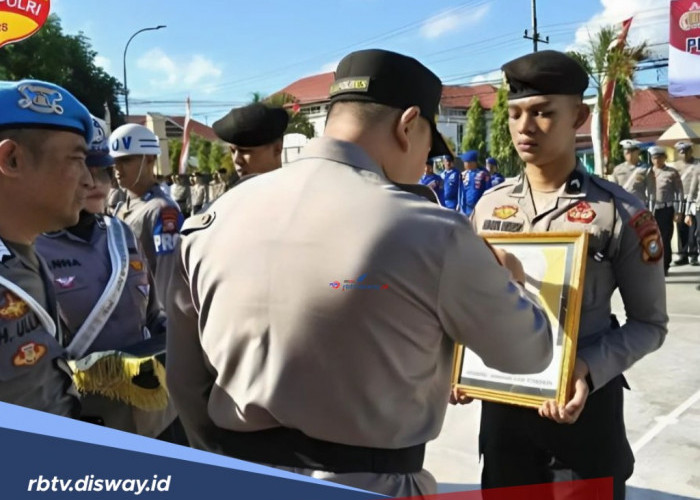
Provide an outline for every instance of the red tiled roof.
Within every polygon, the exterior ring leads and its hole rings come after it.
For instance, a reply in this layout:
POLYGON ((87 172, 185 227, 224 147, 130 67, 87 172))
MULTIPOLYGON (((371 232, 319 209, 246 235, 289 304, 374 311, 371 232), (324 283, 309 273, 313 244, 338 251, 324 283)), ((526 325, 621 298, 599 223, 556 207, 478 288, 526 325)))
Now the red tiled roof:
MULTIPOLYGON (((329 90, 334 78, 333 72, 328 72, 299 79, 278 92, 292 95, 300 105, 329 101, 329 90)), ((491 109, 496 99, 497 88, 491 85, 482 84, 474 86, 444 86, 441 105, 445 107, 466 109, 470 106, 472 98, 476 95, 484 109, 491 109)))
MULTIPOLYGON (((662 132, 675 123, 674 118, 666 111, 667 107, 674 110, 687 121, 692 122, 700 121, 700 96, 694 96, 674 98, 670 97, 666 89, 660 88, 650 88, 638 90, 630 104, 631 130, 631 135, 638 140, 648 139, 655 140, 662 132)), ((590 128, 591 118, 578 130, 578 135, 590 136, 590 128)))
MULTIPOLYGON (((213 142, 219 140, 212 128, 196 120, 191 119, 192 129, 192 133, 193 133, 209 141, 213 142)), ((146 115, 130 115, 127 121, 129 123, 135 123, 146 126, 146 115)), ((185 116, 164 116, 168 119, 179 126, 180 128, 184 128, 185 116)))

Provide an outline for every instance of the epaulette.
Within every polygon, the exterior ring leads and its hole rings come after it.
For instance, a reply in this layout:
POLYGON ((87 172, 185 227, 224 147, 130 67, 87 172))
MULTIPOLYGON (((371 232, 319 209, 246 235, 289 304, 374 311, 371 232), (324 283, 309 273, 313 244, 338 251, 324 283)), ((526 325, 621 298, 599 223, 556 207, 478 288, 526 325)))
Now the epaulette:
POLYGON ((209 212, 190 216, 185 221, 180 231, 180 235, 186 235, 199 230, 205 229, 210 226, 213 222, 216 216, 215 212, 209 212))
POLYGON ((507 178, 501 183, 495 186, 490 188, 484 192, 482 196, 485 196, 491 193, 493 193, 505 188, 514 186, 518 181, 518 177, 512 178, 507 178))

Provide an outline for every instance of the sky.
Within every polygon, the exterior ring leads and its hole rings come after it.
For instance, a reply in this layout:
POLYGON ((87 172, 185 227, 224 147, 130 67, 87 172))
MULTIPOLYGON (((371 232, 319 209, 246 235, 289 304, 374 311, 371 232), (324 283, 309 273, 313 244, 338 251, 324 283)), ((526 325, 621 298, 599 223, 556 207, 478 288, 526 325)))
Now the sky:
MULTIPOLYGON (((65 33, 85 33, 97 54, 96 63, 123 83, 123 52, 130 35, 143 28, 165 25, 164 29, 142 32, 132 40, 126 56, 130 114, 152 111, 175 115, 184 115, 186 96, 191 96, 193 117, 209 125, 232 108, 250 102, 254 91, 268 96, 302 77, 334 70, 339 60, 350 51, 367 48, 382 48, 414 56, 436 73, 446 85, 499 81, 499 67, 508 60, 532 51, 532 41, 522 38, 525 30, 532 34, 531 0, 262 0, 252 1, 230 0, 51 0, 51 10, 60 16, 65 33)), ((538 30, 543 38, 549 35, 549 44, 540 44, 539 49, 567 50, 584 47, 599 26, 613 24, 635 15, 630 34, 630 43, 649 42, 656 57, 668 57, 669 0, 537 0, 538 30)), ((666 70, 648 70, 638 75, 638 85, 666 85, 666 70)))

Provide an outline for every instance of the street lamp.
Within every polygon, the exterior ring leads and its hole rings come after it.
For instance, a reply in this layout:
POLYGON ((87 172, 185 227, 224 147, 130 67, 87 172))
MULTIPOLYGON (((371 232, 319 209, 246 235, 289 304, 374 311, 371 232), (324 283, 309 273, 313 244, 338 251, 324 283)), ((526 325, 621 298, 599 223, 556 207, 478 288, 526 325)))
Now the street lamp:
POLYGON ((144 28, 134 33, 128 40, 123 53, 123 72, 124 88, 125 104, 126 116, 128 120, 129 114, 128 94, 127 77, 126 56, 129 45, 135 36, 145 31, 158 30, 167 27, 164 25, 159 25, 155 27, 144 28))

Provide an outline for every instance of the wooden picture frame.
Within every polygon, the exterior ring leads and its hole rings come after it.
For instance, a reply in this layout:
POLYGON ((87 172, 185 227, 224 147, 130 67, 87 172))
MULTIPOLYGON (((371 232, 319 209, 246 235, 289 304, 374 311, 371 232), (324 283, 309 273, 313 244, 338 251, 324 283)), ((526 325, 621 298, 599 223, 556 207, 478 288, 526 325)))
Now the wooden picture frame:
POLYGON ((555 399, 559 405, 568 402, 572 387, 572 377, 575 360, 588 244, 588 233, 552 233, 482 233, 490 244, 514 254, 522 261, 527 278, 526 289, 539 297, 547 312, 552 325, 553 359, 549 366, 540 373, 527 375, 505 373, 486 367, 478 356, 463 345, 456 345, 453 367, 453 384, 471 397, 483 400, 539 408, 544 401, 555 399))

